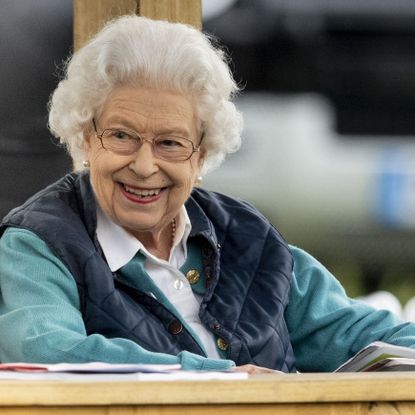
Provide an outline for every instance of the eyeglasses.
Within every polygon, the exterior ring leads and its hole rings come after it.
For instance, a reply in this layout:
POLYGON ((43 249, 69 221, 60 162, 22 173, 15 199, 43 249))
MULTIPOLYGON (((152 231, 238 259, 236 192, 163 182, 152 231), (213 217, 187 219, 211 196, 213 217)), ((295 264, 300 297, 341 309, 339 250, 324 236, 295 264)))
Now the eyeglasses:
POLYGON ((142 138, 139 134, 134 131, 125 128, 119 129, 106 129, 100 134, 98 133, 95 119, 92 120, 95 132, 100 141, 103 148, 116 154, 123 155, 131 155, 137 152, 145 141, 151 144, 153 153, 155 157, 166 161, 178 162, 188 160, 195 152, 199 152, 201 143, 203 139, 203 134, 197 148, 191 140, 172 134, 164 134, 157 136, 151 140, 142 138))

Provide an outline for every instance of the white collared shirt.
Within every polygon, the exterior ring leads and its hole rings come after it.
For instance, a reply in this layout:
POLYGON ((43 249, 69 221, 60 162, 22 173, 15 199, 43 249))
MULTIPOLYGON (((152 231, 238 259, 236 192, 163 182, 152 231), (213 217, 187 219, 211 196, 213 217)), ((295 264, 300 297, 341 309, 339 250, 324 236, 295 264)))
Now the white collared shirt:
POLYGON ((98 207, 97 212, 97 237, 112 273, 116 271, 125 265, 140 251, 146 258, 144 265, 145 269, 154 282, 180 314, 183 320, 187 323, 200 339, 208 357, 220 359, 215 342, 214 335, 205 328, 201 322, 198 314, 201 301, 201 297, 195 294, 186 278, 178 269, 185 263, 187 256, 187 240, 191 230, 191 223, 184 205, 176 219, 176 231, 168 262, 160 259, 148 252, 142 243, 123 228, 115 223, 98 207))

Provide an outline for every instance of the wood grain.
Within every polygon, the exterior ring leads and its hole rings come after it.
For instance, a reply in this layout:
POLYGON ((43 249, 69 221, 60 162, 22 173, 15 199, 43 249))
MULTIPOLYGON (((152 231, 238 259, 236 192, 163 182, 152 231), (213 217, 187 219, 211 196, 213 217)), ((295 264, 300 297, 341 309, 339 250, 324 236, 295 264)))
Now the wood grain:
POLYGON ((233 404, 272 403, 348 402, 387 401, 415 401, 415 373, 404 372, 400 373, 368 373, 273 375, 252 376, 249 380, 227 381, 186 381, 164 382, 124 381, 119 382, 39 381, 0 381, 0 407, 10 405, 93 405, 98 402, 103 405, 181 404, 233 404))
POLYGON ((74 14, 74 49, 77 50, 85 44, 87 40, 100 30, 109 20, 127 14, 134 14, 137 12, 138 2, 135 0, 73 0, 74 14))
POLYGON ((186 406, 178 405, 126 406, 114 406, 110 407, 104 406, 80 407, 55 406, 49 407, 8 407, 0 409, 2 415, 96 415, 211 415, 324 415, 411 415, 415 413, 413 403, 397 402, 383 403, 363 403, 289 404, 223 405, 190 405, 186 406))
POLYGON ((140 15, 149 17, 154 19, 167 20, 173 22, 179 22, 189 24, 201 29, 201 0, 139 0, 138 3, 137 13, 140 15))
POLYGON ((200 29, 201 27, 201 0, 87 0, 73 0, 74 12, 74 50, 78 50, 81 47, 110 20, 119 16, 127 14, 137 14, 151 18, 185 23, 190 24, 200 29))

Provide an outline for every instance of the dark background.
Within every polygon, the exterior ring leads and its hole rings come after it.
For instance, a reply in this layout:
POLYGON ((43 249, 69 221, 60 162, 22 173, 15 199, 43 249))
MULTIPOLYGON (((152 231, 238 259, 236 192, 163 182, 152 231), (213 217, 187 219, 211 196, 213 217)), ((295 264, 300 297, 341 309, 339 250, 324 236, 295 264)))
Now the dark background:
POLYGON ((52 137, 47 128, 47 104, 50 94, 57 84, 58 67, 72 48, 72 2, 65 0, 1 0, 0 26, 0 175, 2 184, 0 188, 0 216, 5 215, 9 210, 22 202, 35 192, 70 170, 71 164, 68 156, 52 137))

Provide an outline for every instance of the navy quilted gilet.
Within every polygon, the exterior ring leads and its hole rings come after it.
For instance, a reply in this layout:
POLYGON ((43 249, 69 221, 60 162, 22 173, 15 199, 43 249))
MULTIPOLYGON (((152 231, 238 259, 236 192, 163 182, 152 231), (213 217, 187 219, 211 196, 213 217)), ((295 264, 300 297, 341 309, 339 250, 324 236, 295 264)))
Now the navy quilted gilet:
MULTIPOLYGON (((226 345, 226 357, 235 361, 237 365, 250 363, 287 372, 295 371, 295 361, 284 316, 284 312, 288 299, 292 273, 293 261, 287 246, 279 234, 264 217, 248 204, 223 195, 195 188, 185 205, 193 228, 188 240, 198 244, 201 249, 206 279, 206 288, 199 314, 202 323, 226 345)), ((88 334, 99 333, 109 338, 121 337, 133 340, 149 351, 175 354, 185 350, 203 355, 202 349, 185 329, 176 334, 170 334, 169 327, 177 318, 152 297, 125 284, 118 274, 110 271, 96 238, 96 204, 87 173, 72 173, 38 193, 20 207, 15 209, 3 220, 0 233, 8 226, 27 229, 37 234, 69 269, 77 283, 84 322, 88 334)))

